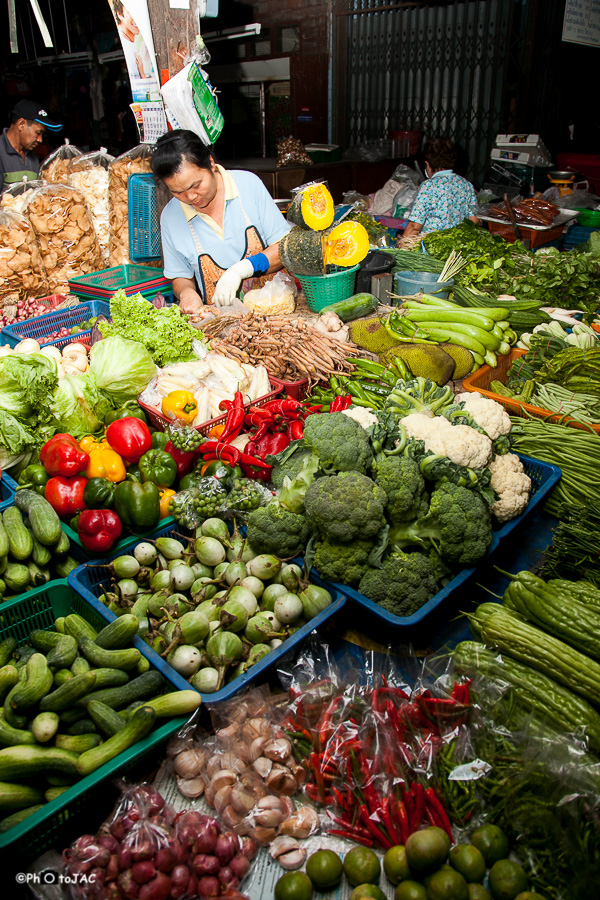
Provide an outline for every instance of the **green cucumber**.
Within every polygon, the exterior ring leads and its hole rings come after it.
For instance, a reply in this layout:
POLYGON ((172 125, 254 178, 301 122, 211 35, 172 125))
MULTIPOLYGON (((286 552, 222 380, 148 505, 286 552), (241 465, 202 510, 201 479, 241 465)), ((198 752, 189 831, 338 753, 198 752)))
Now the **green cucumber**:
POLYGON ((77 772, 76 764, 77 760, 77 754, 54 747, 30 746, 15 746, 3 748, 0 752, 0 781, 10 781, 14 779, 26 779, 33 775, 43 773, 47 770, 58 771, 64 774, 76 776, 77 772))
POLYGON ((7 722, 3 710, 0 710, 0 745, 8 746, 29 744, 33 745, 36 744, 36 739, 31 731, 19 729, 12 726, 7 722))
POLYGON ((15 659, 14 664, 18 670, 24 669, 29 659, 38 651, 33 647, 28 645, 24 645, 18 648, 15 659))
MULTIPOLYGON (((49 788, 45 791, 44 796, 46 802, 50 802, 60 796, 66 791, 69 790, 69 785, 65 785, 63 786, 58 786, 49 788)), ((1 828, 1 822, 0 824, 0 830, 1 828)), ((36 809, 35 807, 32 809, 36 809)))
POLYGON ((152 670, 133 679, 127 684, 120 687, 108 688, 93 693, 77 701, 76 706, 85 708, 91 700, 99 700, 105 703, 113 709, 120 709, 137 700, 153 697, 164 688, 164 679, 157 670, 152 670))
POLYGON ((20 563, 15 563, 11 562, 7 566, 3 575, 3 579, 10 590, 17 594, 21 593, 29 586, 30 578, 28 567, 20 563))
POLYGON ((43 792, 36 788, 20 784, 15 784, 8 782, 0 782, 0 810, 22 809, 42 803, 44 798, 43 792))
POLYGON ((32 533, 33 544, 32 559, 35 564, 41 567, 45 567, 48 566, 52 558, 52 552, 48 547, 40 543, 32 533))
POLYGON ((110 623, 100 631, 94 641, 99 647, 108 650, 122 649, 131 643, 132 639, 137 633, 139 622, 136 616, 129 613, 125 613, 110 623))
MULTIPOLYGON (((4 833, 18 825, 32 815, 44 808, 45 804, 41 803, 29 806, 3 818, 0 822, 0 833, 4 833)), ((44 794, 44 799, 49 800, 44 794)))
POLYGON ((137 648, 132 648, 117 650, 106 650, 98 646, 94 641, 87 638, 82 638, 80 642, 81 651, 93 667, 102 668, 117 668, 126 671, 132 669, 138 664, 141 654, 137 648))
POLYGON ((333 312, 344 322, 351 321, 371 314, 376 311, 380 301, 377 297, 370 293, 366 292, 362 292, 353 295, 345 300, 341 300, 326 306, 319 310, 319 316, 327 312, 333 312))
POLYGON ((89 663, 85 658, 81 656, 77 656, 70 667, 71 673, 75 676, 80 675, 88 671, 90 671, 91 667, 89 663))
POLYGON ((128 673, 121 669, 104 667, 104 668, 89 669, 96 675, 95 691, 106 688, 115 687, 119 687, 128 683, 129 679, 128 673))
MULTIPOLYGON (((104 742, 100 746, 82 753, 77 760, 76 767, 80 776, 85 777, 99 768, 139 741, 149 732, 153 725, 156 717, 155 711, 151 707, 141 706, 134 714, 127 724, 119 731, 104 742)), ((1 757, 4 751, 0 751, 0 778, 3 770, 1 757)))
POLYGON ((151 667, 148 659, 143 655, 141 655, 140 659, 136 667, 135 671, 138 675, 143 674, 149 671, 151 667))
POLYGON ((84 733, 76 735, 70 735, 60 734, 56 736, 55 745, 58 748, 79 754, 92 749, 98 746, 102 743, 102 737, 97 733, 94 732, 90 733, 84 733))
POLYGON ((5 557, 8 555, 10 546, 6 529, 4 525, 2 516, 0 516, 0 557, 5 557))
POLYGON ((72 556, 66 556, 62 559, 54 560, 54 571, 59 578, 67 578, 68 575, 80 565, 72 556))
POLYGON ((69 552, 71 545, 70 541, 66 533, 61 528, 61 534, 59 539, 56 545, 51 548, 53 555, 63 556, 69 552))
POLYGON ((92 719, 87 717, 87 716, 70 725, 66 729, 66 733, 69 735, 77 735, 93 733, 95 729, 95 724, 92 719))
POLYGON ((17 647, 17 640, 13 637, 8 637, 0 642, 0 668, 12 661, 14 653, 17 647))
POLYGON ((0 703, 3 703, 8 693, 19 681, 19 671, 14 665, 6 664, 0 670, 0 703))
POLYGON ((93 641, 97 636, 97 632, 90 623, 85 620, 82 616, 72 613, 65 618, 65 627, 66 633, 70 634, 80 645, 81 640, 85 637, 93 641))
POLYGON ((68 669, 64 669, 55 670, 54 677, 54 681, 53 683, 55 687, 59 687, 63 684, 68 680, 74 677, 73 673, 68 669))
POLYGON ((45 743, 52 739, 57 732, 59 725, 59 717, 55 712, 45 711, 38 714, 33 720, 31 724, 31 731, 36 740, 40 743, 45 743))
POLYGON ((56 545, 60 539, 62 530, 60 519, 51 505, 45 498, 33 491, 25 489, 17 492, 15 496, 15 505, 21 512, 25 512, 29 518, 29 523, 33 534, 40 543, 47 546, 56 545))
MULTIPOLYGON (((201 705, 201 696, 196 690, 182 690, 168 693, 143 701, 137 702, 128 709, 122 715, 129 719, 137 707, 144 705, 152 707, 154 710, 157 718, 164 718, 175 717, 183 715, 189 715, 194 712, 201 705)), ((88 712, 92 713, 88 705, 88 712)))
POLYGON ((42 569, 31 559, 27 560, 27 566, 29 573, 31 587, 39 587, 46 583, 50 580, 50 574, 48 568, 42 569))
MULTIPOLYGON (((133 709, 130 715, 125 716, 120 714, 106 704, 100 701, 92 700, 87 704, 87 711, 90 717, 94 722, 99 731, 110 737, 122 729, 126 724, 128 719, 133 713, 133 709)), ((141 700, 139 705, 147 705, 141 700)))
POLYGON ((32 645, 38 650, 46 655, 48 664, 50 666, 61 668, 69 668, 75 660, 77 653, 77 642, 71 635, 64 635, 51 631, 44 631, 37 629, 30 633, 29 639, 32 645))
POLYGON ((63 711, 59 714, 62 723, 69 725, 76 723, 86 716, 85 707, 73 707, 63 711))
POLYGON ((3 511, 2 517, 8 540, 10 556, 17 560, 23 560, 28 559, 33 550, 33 538, 31 533, 27 529, 24 524, 21 510, 16 506, 12 506, 3 511))
POLYGON ((48 711, 59 712, 73 705, 75 701, 87 694, 94 688, 96 681, 96 676, 93 671, 89 671, 78 676, 71 678, 51 693, 47 694, 41 700, 39 704, 39 709, 43 712, 48 711))
POLYGON ((40 653, 35 653, 28 661, 26 667, 26 676, 24 682, 20 681, 11 691, 7 698, 14 710, 21 711, 37 704, 49 691, 53 683, 53 675, 47 664, 46 657, 40 653))

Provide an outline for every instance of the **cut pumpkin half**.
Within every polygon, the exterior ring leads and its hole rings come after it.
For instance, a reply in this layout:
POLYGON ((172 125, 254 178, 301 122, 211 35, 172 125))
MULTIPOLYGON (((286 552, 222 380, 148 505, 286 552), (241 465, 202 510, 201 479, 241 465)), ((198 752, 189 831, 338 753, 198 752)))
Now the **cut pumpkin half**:
POLYGON ((332 196, 325 184, 312 184, 297 192, 287 211, 287 218, 292 224, 317 231, 323 231, 332 224, 334 217, 334 205, 332 196))

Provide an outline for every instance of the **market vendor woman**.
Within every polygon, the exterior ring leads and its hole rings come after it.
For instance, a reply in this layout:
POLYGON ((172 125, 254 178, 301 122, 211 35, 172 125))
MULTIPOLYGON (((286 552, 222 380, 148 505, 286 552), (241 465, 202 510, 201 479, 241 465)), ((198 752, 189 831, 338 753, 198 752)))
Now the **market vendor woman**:
POLYGON ((161 214, 161 230, 165 277, 172 279, 174 293, 183 312, 191 314, 199 310, 204 302, 222 306, 231 304, 240 286, 246 291, 259 286, 255 281, 257 277, 274 273, 282 268, 278 248, 279 240, 291 229, 258 176, 246 171, 229 172, 216 163, 211 148, 206 146, 194 132, 178 129, 158 139, 152 159, 152 171, 164 181, 173 196, 161 214))
POLYGON ((415 202, 408 217, 409 221, 402 236, 401 243, 417 235, 451 228, 468 219, 477 224, 479 220, 475 214, 477 207, 476 195, 472 184, 462 177, 452 171, 456 161, 456 148, 452 141, 446 138, 433 138, 424 145, 425 171, 428 180, 420 186, 415 202))

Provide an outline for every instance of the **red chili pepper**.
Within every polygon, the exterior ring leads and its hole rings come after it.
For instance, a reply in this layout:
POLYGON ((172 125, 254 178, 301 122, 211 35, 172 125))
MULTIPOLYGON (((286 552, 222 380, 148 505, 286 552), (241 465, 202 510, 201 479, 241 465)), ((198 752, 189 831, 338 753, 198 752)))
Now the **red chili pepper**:
POLYGON ((303 436, 304 426, 302 422, 297 420, 290 423, 289 428, 289 440, 300 440, 303 436))
POLYGON ((425 801, 427 813, 432 815, 438 821, 431 824, 436 824, 444 830, 449 836, 451 843, 455 843, 454 842, 450 821, 443 806, 432 788, 425 789, 425 801))
POLYGON ((58 433, 45 443, 40 452, 40 462, 50 476, 71 477, 85 471, 89 461, 89 455, 83 451, 72 435, 63 433, 58 433))
POLYGON ((319 759, 317 753, 313 751, 309 758, 310 765, 314 775, 317 788, 319 792, 320 799, 319 803, 324 803, 325 789, 324 780, 319 767, 319 759))
POLYGON ((137 463, 146 452, 151 449, 152 441, 149 429, 144 422, 134 417, 126 417, 117 420, 109 425, 106 434, 106 438, 109 444, 126 462, 137 463))
POLYGON ((353 833, 346 830, 336 829, 330 829, 328 833, 332 835, 338 836, 354 842, 367 847, 373 847, 373 841, 362 837, 360 837, 353 833))
POLYGON ((215 458, 224 460, 232 465, 238 465, 242 455, 237 448, 221 441, 205 441, 198 449, 198 454, 205 458, 209 455, 215 458))
POLYGON ((77 475, 69 478, 58 476, 50 478, 45 486, 44 496, 61 518, 71 518, 78 512, 87 508, 83 498, 83 493, 87 480, 83 475, 77 475))
POLYGON ((330 405, 329 411, 330 413, 337 412, 342 410, 343 396, 338 394, 333 400, 330 405))
POLYGON ((334 799, 332 794, 326 791, 323 800, 320 798, 323 796, 321 792, 315 784, 309 783, 304 785, 304 790, 309 799, 316 803, 330 805, 334 803, 334 799))
POLYGON ((390 800, 387 798, 382 798, 381 809, 380 809, 382 821, 393 844, 396 845, 404 843, 401 839, 401 837, 397 831, 391 816, 390 809, 390 800))
MULTIPOLYGON (((220 441, 227 443, 236 438, 239 434, 244 423, 245 413, 243 403, 243 396, 241 392, 236 392, 234 396, 234 400, 229 410, 224 430, 220 437, 220 441)), ((222 404, 228 401, 222 401, 219 405, 220 409, 222 404)))
POLYGON ((79 516, 77 525, 79 537, 84 548, 96 552, 108 552, 121 535, 121 521, 114 511, 107 509, 88 509, 82 511, 79 516))
POLYGON ((274 414, 289 416, 290 414, 303 412, 303 404, 293 398, 287 397, 286 398, 269 401, 261 406, 262 409, 267 410, 274 414))
POLYGON ((370 817, 365 807, 363 805, 360 809, 360 818, 365 827, 372 837, 374 841, 386 849, 392 848, 393 844, 389 839, 370 817))
POLYGON ((328 810, 327 815, 333 822, 342 828, 366 839, 370 839, 370 832, 366 829, 357 824, 335 815, 328 810))
POLYGON ((400 842, 403 846, 411 832, 409 822, 407 811, 404 803, 400 800, 392 800, 390 804, 393 810, 394 817, 398 824, 398 828, 401 840, 400 842))
POLYGON ((309 407, 304 410, 305 415, 308 415, 317 413, 323 408, 323 404, 318 404, 309 407))
POLYGON ((241 468, 246 477, 256 480, 269 481, 271 476, 272 467, 263 461, 246 453, 241 453, 238 461, 241 468))

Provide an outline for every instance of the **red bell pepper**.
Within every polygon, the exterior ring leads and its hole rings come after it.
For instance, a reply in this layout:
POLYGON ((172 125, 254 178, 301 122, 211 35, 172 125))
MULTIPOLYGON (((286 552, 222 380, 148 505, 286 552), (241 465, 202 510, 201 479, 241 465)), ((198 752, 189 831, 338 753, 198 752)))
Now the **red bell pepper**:
POLYGON ((69 478, 58 476, 50 478, 46 484, 44 493, 45 499, 49 502, 60 518, 71 518, 78 512, 87 508, 83 498, 83 494, 87 479, 80 474, 69 478))
POLYGON ((177 477, 179 480, 193 470, 195 462, 199 455, 198 450, 186 451, 182 451, 176 448, 169 440, 163 449, 173 458, 177 466, 177 477))
POLYGON ((120 519, 114 511, 107 509, 94 509, 92 510, 84 510, 80 515, 78 521, 78 531, 81 542, 85 549, 96 552, 108 552, 120 536, 122 528, 120 519))
POLYGON ((245 452, 254 457, 264 460, 267 455, 276 455, 287 447, 290 442, 290 437, 285 432, 267 433, 257 438, 258 433, 253 437, 245 447, 245 452))
POLYGON ((82 450, 72 435, 64 433, 58 433, 45 443, 40 452, 40 462, 50 476, 72 477, 86 470, 89 460, 89 455, 82 450))
POLYGON ((125 417, 110 424, 106 433, 106 438, 110 446, 128 463, 137 463, 142 456, 152 448, 152 440, 150 432, 146 424, 134 417, 125 417))

